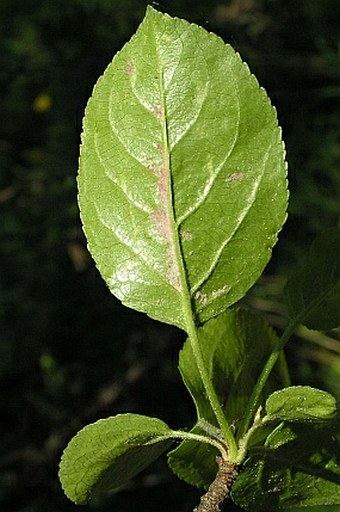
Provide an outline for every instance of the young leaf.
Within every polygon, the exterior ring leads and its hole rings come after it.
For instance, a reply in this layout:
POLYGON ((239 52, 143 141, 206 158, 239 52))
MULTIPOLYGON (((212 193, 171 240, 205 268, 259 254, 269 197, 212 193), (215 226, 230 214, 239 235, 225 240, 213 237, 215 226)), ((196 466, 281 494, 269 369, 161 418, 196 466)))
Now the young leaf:
POLYGON ((286 300, 291 318, 302 317, 301 323, 312 329, 325 330, 334 328, 340 325, 340 228, 332 228, 325 231, 316 239, 312 245, 306 261, 301 268, 292 275, 285 288, 285 292, 286 300))
POLYGON ((158 12, 149 6, 146 15, 136 34, 116 56, 96 85, 86 110, 82 138, 79 177, 79 201, 82 219, 90 250, 102 275, 112 292, 126 305, 146 313, 152 317, 188 330, 188 322, 192 322, 192 310, 201 323, 218 314, 240 298, 258 278, 267 262, 286 216, 287 195, 284 150, 275 112, 265 92, 233 49, 219 38, 199 27, 158 12))
MULTIPOLYGON (((186 440, 168 454, 168 464, 175 475, 189 484, 207 490, 209 486, 216 476, 217 469, 216 462, 216 456, 219 456, 218 451, 211 446, 191 440, 186 440)), ((203 435, 207 434, 197 423, 189 432, 196 434, 203 435)))
MULTIPOLYGON (((235 427, 240 426, 248 399, 264 363, 270 354, 277 339, 276 335, 269 325, 259 316, 246 309, 235 308, 229 310, 209 321, 202 327, 198 329, 199 340, 204 359, 220 403, 223 404, 223 410, 230 423, 235 422, 235 427)), ((200 487, 207 487, 216 473, 215 450, 202 444, 198 449, 198 442, 185 440, 169 454, 169 465, 178 476, 193 485, 200 487)), ((191 346, 187 340, 180 354, 179 367, 184 381, 195 402, 198 419, 202 418, 216 426, 215 415, 207 398, 194 360, 191 346)), ((283 354, 271 375, 264 392, 264 397, 279 388, 290 383, 283 354)), ((203 434, 202 428, 199 423, 194 427, 193 432, 203 434)))
POLYGON ((293 386, 275 392, 266 400, 266 411, 269 420, 304 421, 321 421, 333 419, 336 414, 337 406, 335 398, 327 392, 307 386, 293 386))
POLYGON ((65 494, 73 501, 78 504, 86 503, 92 495, 99 492, 118 488, 158 458, 172 443, 171 436, 173 431, 161 420, 134 414, 123 414, 98 421, 82 429, 71 441, 65 450, 61 461, 59 475, 65 494))
MULTIPOLYGON (((198 329, 198 336, 205 363, 221 404, 224 404, 224 412, 230 423, 234 421, 238 422, 242 419, 249 396, 265 362, 272 351, 277 339, 276 334, 263 318, 249 310, 241 308, 233 308, 214 318, 198 329)), ((203 418, 211 423, 215 423, 215 417, 205 393, 193 356, 191 344, 187 341, 180 352, 179 367, 183 379, 196 404, 198 418, 203 418)), ((268 396, 272 391, 288 384, 289 380, 285 362, 282 356, 263 395, 268 396)))
POLYGON ((233 486, 231 496, 234 502, 246 510, 276 511, 311 506, 340 504, 340 475, 339 442, 335 435, 336 431, 334 425, 326 429, 314 424, 297 424, 281 425, 267 439, 266 446, 258 450, 258 454, 250 457, 243 468, 233 486))

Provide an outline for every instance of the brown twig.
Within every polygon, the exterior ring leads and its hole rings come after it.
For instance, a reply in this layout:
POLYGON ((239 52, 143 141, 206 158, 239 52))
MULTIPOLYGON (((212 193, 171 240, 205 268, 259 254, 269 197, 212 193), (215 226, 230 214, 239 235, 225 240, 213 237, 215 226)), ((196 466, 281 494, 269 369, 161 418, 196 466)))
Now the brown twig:
POLYGON ((237 476, 237 471, 235 465, 224 460, 220 457, 216 457, 216 461, 218 466, 218 470, 215 478, 208 490, 201 498, 200 504, 196 507, 193 512, 220 512, 221 507, 226 498, 228 497, 231 486, 237 476))

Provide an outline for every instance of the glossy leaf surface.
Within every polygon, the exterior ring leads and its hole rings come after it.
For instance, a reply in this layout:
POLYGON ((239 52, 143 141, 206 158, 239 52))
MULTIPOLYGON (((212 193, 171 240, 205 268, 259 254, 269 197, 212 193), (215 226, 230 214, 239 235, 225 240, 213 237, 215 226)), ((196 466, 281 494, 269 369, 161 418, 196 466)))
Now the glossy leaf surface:
POLYGON ((266 400, 266 411, 268 419, 292 421, 321 421, 333 419, 337 410, 336 400, 332 395, 324 391, 306 386, 293 386, 275 392, 266 400))
POLYGON ((158 458, 172 443, 171 438, 172 430, 161 420, 134 414, 123 414, 98 421, 85 427, 73 438, 65 450, 61 461, 59 476, 66 495, 77 504, 84 504, 96 493, 118 488, 158 458))
MULTIPOLYGON (((206 365, 209 370, 209 374, 225 414, 230 423, 235 423, 235 428, 240 426, 249 397, 265 362, 272 350, 277 338, 273 330, 262 318, 246 309, 231 309, 211 320, 198 330, 199 339, 206 365)), ((185 440, 169 454, 169 463, 174 472, 181 478, 193 485, 200 487, 206 487, 214 477, 216 472, 215 450, 204 445, 199 446, 197 442, 185 440)), ((194 361, 191 345, 187 340, 181 352, 179 367, 184 381, 195 402, 198 419, 203 418, 217 427, 213 410, 207 398, 194 361)), ((285 361, 283 355, 275 368, 264 391, 264 398, 273 391, 289 383, 285 361)), ((192 431, 198 433, 204 433, 198 423, 192 431)))
POLYGON ((101 273, 112 292, 126 305, 146 313, 152 317, 187 330, 188 316, 193 314, 201 323, 221 312, 244 295, 257 279, 269 259, 279 231, 285 219, 287 198, 284 150, 275 112, 266 94, 233 49, 219 38, 199 27, 158 12, 150 7, 136 34, 116 56, 96 85, 86 110, 83 129, 79 176, 79 199, 82 221, 91 252, 101 273))
POLYGON ((336 436, 338 432, 338 426, 334 425, 328 428, 320 428, 320 425, 299 423, 279 426, 268 438, 265 447, 258 448, 258 454, 250 457, 233 486, 231 495, 234 502, 246 510, 276 511, 311 506, 340 504, 340 443, 336 436))
POLYGON ((302 315, 302 323, 312 329, 326 330, 338 327, 340 324, 340 228, 331 228, 322 233, 315 241, 312 245, 306 261, 299 270, 293 274, 287 283, 285 290, 286 299, 290 315, 293 319, 302 315))

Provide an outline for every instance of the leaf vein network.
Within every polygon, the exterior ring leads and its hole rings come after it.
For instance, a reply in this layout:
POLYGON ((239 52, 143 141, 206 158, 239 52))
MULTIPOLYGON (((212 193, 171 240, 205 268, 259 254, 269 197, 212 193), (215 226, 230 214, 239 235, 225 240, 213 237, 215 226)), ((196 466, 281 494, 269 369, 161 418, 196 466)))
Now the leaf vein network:
POLYGON ((150 269, 160 277, 162 282, 169 284, 164 277, 164 272, 163 272, 154 266, 150 263, 150 258, 147 259, 142 257, 141 253, 137 252, 134 247, 127 242, 123 237, 120 237, 114 227, 108 226, 104 220, 102 219, 100 211, 98 207, 94 201, 93 202, 96 212, 98 219, 102 225, 112 233, 120 244, 124 245, 133 255, 133 256, 150 269))
MULTIPOLYGON (((133 198, 129 196, 128 192, 124 188, 117 180, 115 180, 111 173, 106 172, 107 168, 106 162, 101 156, 98 147, 97 141, 97 137, 95 135, 95 141, 94 139, 96 154, 103 170, 103 173, 106 179, 110 180, 113 184, 119 188, 126 198, 130 204, 131 204, 137 209, 145 213, 149 214, 152 210, 146 207, 137 201, 133 198)), ((127 153, 139 163, 133 156, 129 153, 127 153)), ((142 164, 145 169, 147 168, 142 164)), ((127 151, 125 147, 123 148, 127 151)))
POLYGON ((190 289, 192 295, 210 278, 212 274, 219 262, 224 250, 226 246, 235 236, 241 227, 250 211, 253 205, 256 200, 256 194, 259 188, 263 178, 270 151, 273 146, 270 144, 265 155, 263 162, 262 168, 263 170, 255 182, 255 185, 252 190, 251 196, 251 200, 247 206, 239 215, 239 219, 235 226, 231 234, 223 241, 218 250, 215 257, 207 271, 196 284, 192 286, 191 291, 190 289))
POLYGON ((238 91, 235 84, 235 89, 237 92, 236 96, 238 101, 238 110, 237 123, 237 127, 234 138, 230 147, 229 150, 220 164, 219 164, 206 182, 202 194, 198 196, 196 202, 191 206, 178 218, 177 222, 179 226, 188 218, 200 208, 205 202, 214 184, 225 164, 232 154, 237 144, 237 141, 239 137, 240 121, 240 103, 238 91))

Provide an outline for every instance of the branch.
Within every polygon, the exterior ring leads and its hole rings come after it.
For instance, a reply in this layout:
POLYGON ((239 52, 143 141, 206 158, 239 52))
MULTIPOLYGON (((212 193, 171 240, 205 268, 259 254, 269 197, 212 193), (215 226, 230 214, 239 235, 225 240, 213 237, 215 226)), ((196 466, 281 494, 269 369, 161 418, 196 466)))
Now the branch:
POLYGON ((216 457, 216 461, 218 465, 218 470, 215 479, 211 484, 208 490, 201 498, 200 504, 196 507, 193 512, 219 512, 223 503, 229 494, 230 488, 237 476, 237 471, 235 466, 236 465, 224 460, 220 457, 216 457))

